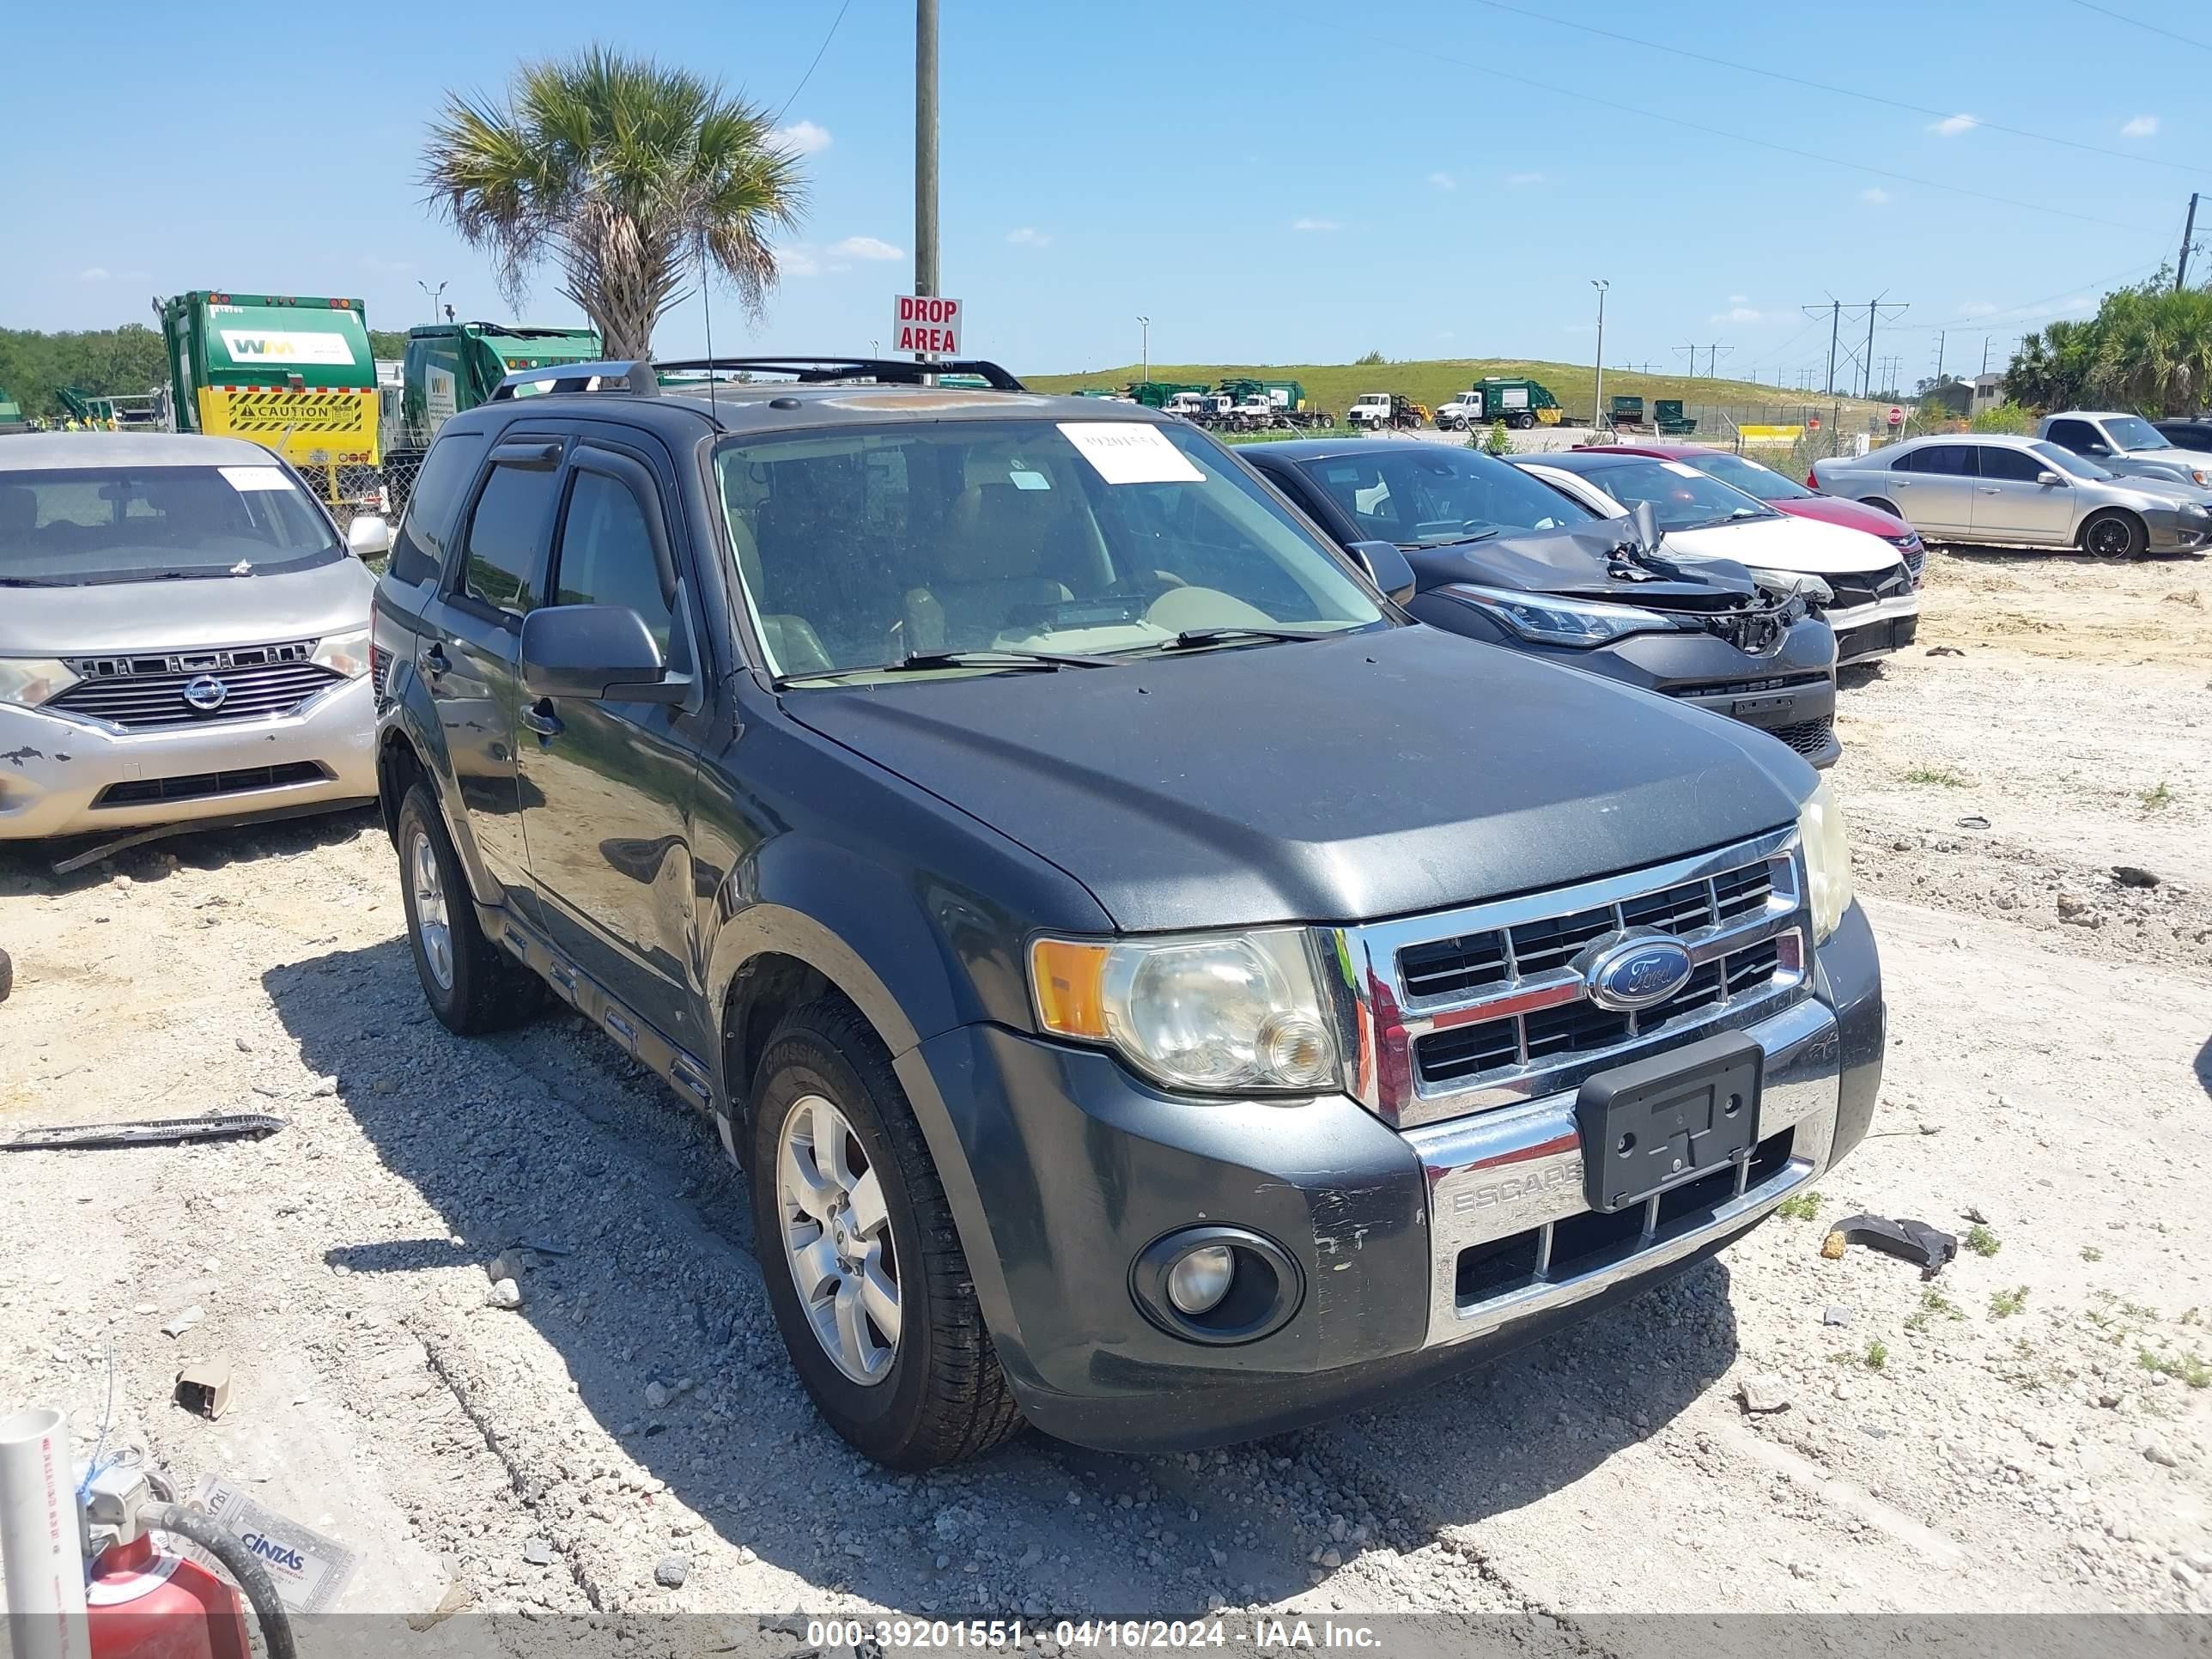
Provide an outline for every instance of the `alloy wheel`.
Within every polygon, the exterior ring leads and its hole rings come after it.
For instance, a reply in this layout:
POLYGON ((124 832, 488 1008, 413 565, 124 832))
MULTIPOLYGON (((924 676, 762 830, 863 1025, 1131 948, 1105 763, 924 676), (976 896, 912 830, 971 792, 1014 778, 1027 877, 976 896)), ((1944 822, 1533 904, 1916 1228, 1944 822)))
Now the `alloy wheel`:
POLYGON ((880 1180, 853 1127, 832 1103, 817 1093, 795 1101, 779 1134, 775 1178, 785 1255, 810 1326, 826 1354, 848 1379, 866 1386, 887 1377, 896 1353, 902 1315, 898 1267, 880 1180))
POLYGON ((443 892, 442 874, 434 848, 428 833, 418 828, 411 839, 409 857, 417 931, 424 960, 440 989, 449 992, 453 987, 453 948, 447 899, 443 892))

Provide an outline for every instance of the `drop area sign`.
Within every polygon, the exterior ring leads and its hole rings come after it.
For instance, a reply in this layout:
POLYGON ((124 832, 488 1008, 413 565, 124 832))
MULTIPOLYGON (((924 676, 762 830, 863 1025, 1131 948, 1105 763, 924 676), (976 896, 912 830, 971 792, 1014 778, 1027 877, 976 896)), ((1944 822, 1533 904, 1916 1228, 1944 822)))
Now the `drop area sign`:
POLYGON ((943 296, 901 295, 895 299, 894 328, 895 354, 956 357, 960 355, 959 337, 963 322, 963 303, 943 296))

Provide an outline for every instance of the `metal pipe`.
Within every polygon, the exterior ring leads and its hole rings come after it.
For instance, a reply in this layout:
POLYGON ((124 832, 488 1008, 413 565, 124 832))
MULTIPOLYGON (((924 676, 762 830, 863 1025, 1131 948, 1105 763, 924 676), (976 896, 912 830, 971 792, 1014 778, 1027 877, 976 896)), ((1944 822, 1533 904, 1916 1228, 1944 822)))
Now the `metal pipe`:
POLYGON ((58 1409, 33 1407, 0 1420, 0 1571, 6 1579, 8 1623, 13 1659, 90 1659, 90 1632, 87 1619, 81 1522, 75 1494, 66 1418, 58 1409))

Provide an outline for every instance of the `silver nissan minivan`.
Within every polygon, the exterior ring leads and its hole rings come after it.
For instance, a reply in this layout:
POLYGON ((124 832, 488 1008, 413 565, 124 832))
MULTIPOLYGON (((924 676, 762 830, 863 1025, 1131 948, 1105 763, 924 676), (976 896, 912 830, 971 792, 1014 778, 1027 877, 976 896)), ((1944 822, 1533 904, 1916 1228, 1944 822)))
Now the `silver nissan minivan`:
POLYGON ((264 448, 240 440, 194 435, 82 433, 0 437, 0 840, 27 840, 330 810, 375 798, 368 612, 375 580, 362 559, 387 550, 391 534, 381 518, 357 518, 345 539, 295 473, 264 448))

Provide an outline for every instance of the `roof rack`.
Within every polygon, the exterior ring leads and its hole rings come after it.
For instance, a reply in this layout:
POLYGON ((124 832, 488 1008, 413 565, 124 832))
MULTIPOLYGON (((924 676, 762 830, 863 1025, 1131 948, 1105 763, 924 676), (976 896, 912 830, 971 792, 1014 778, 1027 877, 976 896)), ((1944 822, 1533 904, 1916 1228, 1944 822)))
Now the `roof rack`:
POLYGON ((657 396, 660 389, 652 362, 641 359, 559 364, 507 374, 491 394, 491 401, 513 399, 526 386, 538 387, 549 392, 617 392, 642 396, 657 396))
POLYGON ((945 360, 931 362, 844 356, 786 356, 769 357, 715 357, 659 362, 652 367, 661 372, 755 371, 792 374, 800 384, 821 384, 866 377, 887 384, 921 385, 927 376, 957 374, 977 376, 992 390, 1019 392, 1026 389, 1019 380, 997 363, 983 360, 945 360))

